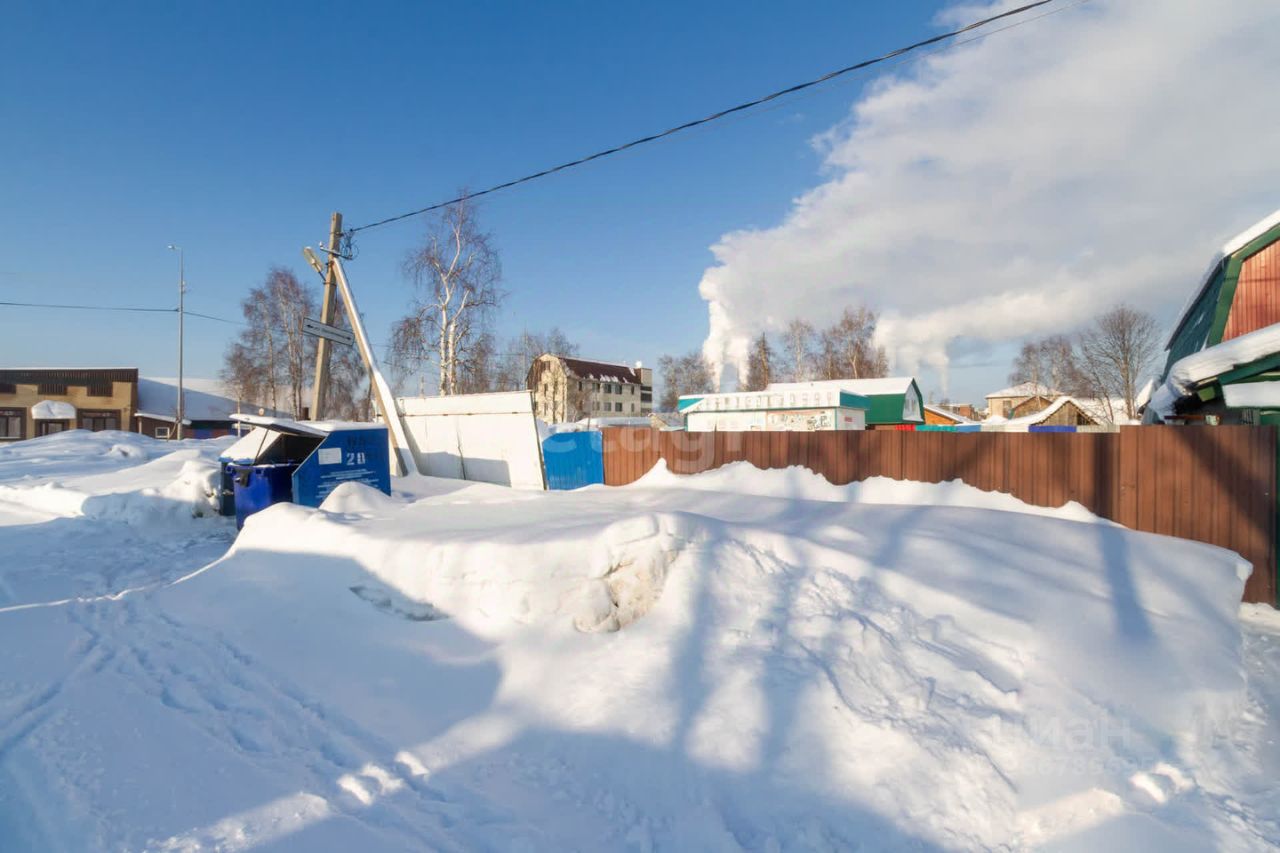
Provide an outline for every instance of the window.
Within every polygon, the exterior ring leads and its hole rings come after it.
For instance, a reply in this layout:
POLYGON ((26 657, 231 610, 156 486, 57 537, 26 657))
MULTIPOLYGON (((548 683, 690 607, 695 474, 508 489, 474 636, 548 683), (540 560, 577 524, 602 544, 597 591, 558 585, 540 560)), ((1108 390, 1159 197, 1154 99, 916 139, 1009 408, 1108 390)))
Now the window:
POLYGON ((168 439, 170 436, 170 428, 166 426, 157 426, 154 430, 154 437, 158 439, 168 439))
POLYGON ((79 417, 79 428, 92 431, 115 430, 119 429, 119 413, 114 411, 81 411, 79 417))
POLYGON ((44 436, 60 432, 67 428, 67 422, 63 421, 41 420, 36 422, 36 436, 44 436))
POLYGON ((113 396, 113 382, 109 381, 95 381, 88 384, 86 391, 87 396, 98 397, 109 397, 113 396))
POLYGON ((6 383, 0 382, 0 394, 16 394, 16 384, 12 383, 6 383))
POLYGON ((25 423, 25 410, 19 409, 0 409, 0 440, 19 440, 25 437, 24 433, 25 423))
POLYGON ((65 396, 67 393, 67 386, 65 383, 51 382, 42 382, 38 384, 38 393, 42 395, 57 396, 65 396))
POLYGON ((1011 400, 1004 400, 1002 403, 1002 416, 1006 418, 1010 418, 1013 407, 1011 400))

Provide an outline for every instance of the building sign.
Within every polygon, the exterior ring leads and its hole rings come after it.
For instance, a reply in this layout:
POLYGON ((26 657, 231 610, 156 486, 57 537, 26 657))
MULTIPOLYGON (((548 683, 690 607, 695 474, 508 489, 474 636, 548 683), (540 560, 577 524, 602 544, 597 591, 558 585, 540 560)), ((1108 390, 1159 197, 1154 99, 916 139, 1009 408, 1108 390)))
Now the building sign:
POLYGON ((832 430, 836 428, 834 415, 834 411, 830 409, 816 409, 812 410, 789 410, 768 412, 766 421, 767 429, 771 431, 817 431, 832 430))

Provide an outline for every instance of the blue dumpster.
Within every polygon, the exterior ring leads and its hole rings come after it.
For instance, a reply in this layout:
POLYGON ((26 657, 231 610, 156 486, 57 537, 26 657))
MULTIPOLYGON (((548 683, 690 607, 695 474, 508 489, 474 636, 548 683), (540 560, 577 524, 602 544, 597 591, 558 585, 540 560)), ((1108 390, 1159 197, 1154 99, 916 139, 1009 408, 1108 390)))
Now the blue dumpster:
POLYGON ((299 463, 293 462, 250 464, 230 463, 230 468, 234 484, 234 495, 237 529, 243 528, 246 517, 278 502, 291 502, 293 495, 293 474, 299 463))
POLYGON ((389 445, 386 426, 365 423, 301 422, 272 417, 234 415, 233 419, 252 425, 253 429, 225 451, 219 460, 222 467, 220 510, 224 515, 236 515, 238 529, 242 527, 246 517, 275 503, 289 501, 303 506, 318 507, 337 486, 345 482, 359 482, 390 494, 389 445))

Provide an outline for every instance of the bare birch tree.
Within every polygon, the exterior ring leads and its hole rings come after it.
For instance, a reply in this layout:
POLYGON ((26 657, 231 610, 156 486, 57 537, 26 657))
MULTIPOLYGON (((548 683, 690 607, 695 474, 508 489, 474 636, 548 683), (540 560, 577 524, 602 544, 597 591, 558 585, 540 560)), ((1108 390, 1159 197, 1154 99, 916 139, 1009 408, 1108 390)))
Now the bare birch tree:
POLYGON ((814 362, 814 346, 815 330, 811 324, 801 319, 795 319, 789 323, 783 334, 783 345, 787 380, 794 382, 811 381, 815 377, 814 362))
POLYGON ((840 317, 832 326, 822 330, 818 337, 818 377, 825 380, 876 378, 888 376, 888 362, 885 349, 874 344, 874 335, 878 318, 875 312, 862 305, 855 308, 845 308, 840 317))
POLYGON ((662 411, 677 411, 679 396, 690 394, 710 393, 715 390, 713 372, 701 350, 695 350, 682 356, 676 357, 664 355, 659 360, 659 372, 662 379, 663 390, 660 402, 662 411))
POLYGON ((1010 384, 1031 383, 1050 391, 1085 397, 1095 396, 1099 393, 1083 368, 1075 343, 1067 335, 1058 334, 1039 339, 1024 342, 1018 355, 1015 359, 1009 377, 1010 384))
POLYGON ((241 305, 246 327, 228 349, 221 374, 224 383, 239 399, 302 416, 304 412, 304 396, 314 358, 315 340, 302 332, 303 320, 308 316, 316 316, 316 296, 314 290, 304 286, 290 270, 274 266, 263 284, 252 289, 241 305))
POLYGON ((746 376, 741 389, 747 391, 758 391, 763 390, 774 380, 773 369, 775 354, 766 333, 762 332, 752 343, 749 350, 746 376))
POLYGON ((505 295, 501 288, 501 264, 489 234, 480 229, 472 203, 464 201, 445 209, 429 223, 423 244, 406 258, 405 269, 413 284, 414 294, 409 313, 393 326, 391 359, 399 366, 425 363, 429 353, 437 364, 439 393, 446 396, 463 392, 463 385, 474 386, 483 372, 481 361, 493 355, 492 338, 485 338, 492 317, 505 295))
POLYGON ((1136 417, 1135 399, 1142 383, 1151 370, 1159 348, 1159 330, 1151 315, 1121 304, 1095 318, 1092 326, 1081 333, 1079 340, 1081 361, 1086 371, 1098 384, 1105 398, 1123 399, 1126 416, 1131 419, 1136 417))
POLYGON ((545 332, 531 332, 526 330, 508 341, 505 352, 498 357, 495 390, 520 390, 528 387, 529 374, 534 361, 539 355, 578 356, 579 348, 557 326, 545 332))

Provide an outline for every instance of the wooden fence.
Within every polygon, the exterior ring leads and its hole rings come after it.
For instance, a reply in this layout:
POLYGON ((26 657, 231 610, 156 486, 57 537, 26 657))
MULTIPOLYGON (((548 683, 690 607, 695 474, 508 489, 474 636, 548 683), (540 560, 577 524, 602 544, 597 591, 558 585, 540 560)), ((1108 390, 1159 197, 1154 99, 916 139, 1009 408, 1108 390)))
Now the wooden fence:
POLYGON ((1053 507, 1071 501, 1133 529, 1207 542, 1234 550, 1253 563, 1254 571, 1245 588, 1244 601, 1273 603, 1276 599, 1277 435, 1274 426, 1166 427, 1125 427, 1113 433, 900 432, 896 431, 691 433, 632 428, 605 428, 603 450, 605 484, 622 485, 635 481, 663 458, 673 473, 689 475, 743 459, 762 469, 803 465, 838 485, 876 476, 927 482, 959 479, 979 489, 1004 492, 1035 505, 1053 507))

